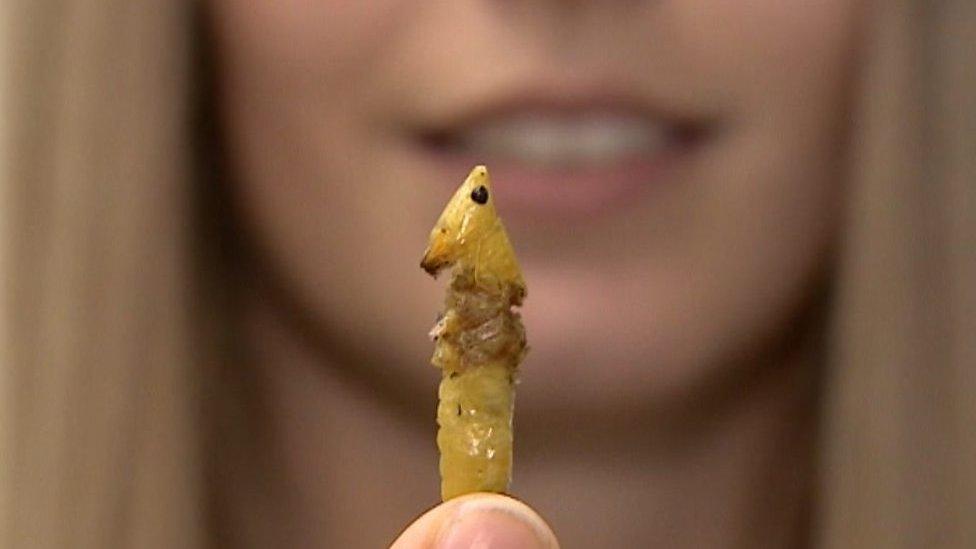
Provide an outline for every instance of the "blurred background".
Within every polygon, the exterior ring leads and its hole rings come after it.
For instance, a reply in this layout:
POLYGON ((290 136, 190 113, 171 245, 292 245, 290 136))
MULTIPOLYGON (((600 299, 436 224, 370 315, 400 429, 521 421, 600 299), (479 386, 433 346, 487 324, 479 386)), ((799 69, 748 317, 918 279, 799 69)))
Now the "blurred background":
POLYGON ((7 0, 0 8, 0 312, 0 547, 383 547, 423 511, 439 503, 435 411, 439 372, 429 366, 428 330, 442 304, 445 281, 431 279, 416 266, 438 212, 473 165, 485 163, 529 287, 523 314, 531 350, 519 373, 513 494, 541 512, 565 547, 976 547, 976 374, 976 246, 976 147, 976 5, 968 2, 688 2, 302 1, 7 0))

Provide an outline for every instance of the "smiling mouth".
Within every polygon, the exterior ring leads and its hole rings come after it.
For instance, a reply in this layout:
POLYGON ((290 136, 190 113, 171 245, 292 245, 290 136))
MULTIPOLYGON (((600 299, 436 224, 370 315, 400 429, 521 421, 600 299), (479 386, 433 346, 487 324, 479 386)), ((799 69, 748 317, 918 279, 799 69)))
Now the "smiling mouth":
POLYGON ((685 144, 702 133, 706 124, 704 120, 695 120, 689 117, 669 116, 642 109, 632 101, 593 98, 571 101, 538 99, 509 103, 459 117, 453 123, 422 129, 420 135, 427 146, 452 152, 490 155, 503 160, 541 167, 595 165, 617 162, 639 156, 652 156, 671 146, 685 144))
POLYGON ((484 163, 492 170, 501 206, 506 214, 529 215, 535 222, 547 219, 561 221, 607 213, 629 202, 639 202, 640 195, 673 179, 674 171, 697 147, 710 128, 706 122, 658 115, 627 102, 591 100, 568 103, 536 101, 507 105, 458 118, 455 123, 420 131, 418 140, 425 155, 450 182, 472 165, 484 163))
POLYGON ((527 167, 557 169, 599 167, 659 154, 670 146, 675 137, 673 129, 664 124, 651 122, 641 117, 620 113, 593 111, 582 111, 574 113, 532 110, 516 112, 492 118, 483 123, 473 124, 457 131, 431 134, 427 136, 428 144, 447 153, 483 156, 504 164, 519 164, 527 167))

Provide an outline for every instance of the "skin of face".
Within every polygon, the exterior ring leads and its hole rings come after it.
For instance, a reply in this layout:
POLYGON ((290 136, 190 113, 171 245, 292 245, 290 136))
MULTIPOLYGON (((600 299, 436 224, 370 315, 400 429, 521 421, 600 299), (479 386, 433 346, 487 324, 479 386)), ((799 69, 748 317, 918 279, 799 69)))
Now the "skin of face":
POLYGON ((428 364, 432 346, 426 335, 442 302, 444 280, 434 282, 417 266, 430 228, 467 169, 441 170, 422 144, 424 128, 477 123, 492 116, 485 106, 528 95, 545 99, 568 89, 608 89, 671 123, 680 120, 697 130, 698 137, 663 174, 650 179, 632 199, 583 216, 530 216, 497 200, 524 271, 528 292, 523 311, 531 351, 522 367, 519 408, 540 418, 627 410, 686 397, 743 361, 760 361, 772 341, 788 330, 828 262, 840 204, 838 170, 854 29, 854 5, 848 0, 808 2, 698 0, 694 1, 529 2, 377 0, 371 2, 211 0, 222 124, 232 165, 234 193, 248 237, 297 304, 306 311, 329 354, 325 362, 367 379, 390 379, 423 409, 432 409, 437 374, 428 364))

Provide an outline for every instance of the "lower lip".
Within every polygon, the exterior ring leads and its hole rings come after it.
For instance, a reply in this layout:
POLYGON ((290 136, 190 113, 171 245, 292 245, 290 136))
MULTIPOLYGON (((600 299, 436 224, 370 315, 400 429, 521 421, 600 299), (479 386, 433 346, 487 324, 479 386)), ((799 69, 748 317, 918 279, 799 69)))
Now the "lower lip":
POLYGON ((564 168, 549 168, 533 166, 509 160, 496 160, 465 153, 431 150, 429 156, 441 178, 452 190, 474 165, 483 164, 488 167, 498 207, 505 217, 518 217, 528 221, 541 223, 589 220, 619 212, 624 208, 637 204, 652 191, 666 185, 673 178, 676 165, 689 152, 686 144, 675 143, 654 154, 646 156, 637 156, 597 165, 571 166, 564 168))

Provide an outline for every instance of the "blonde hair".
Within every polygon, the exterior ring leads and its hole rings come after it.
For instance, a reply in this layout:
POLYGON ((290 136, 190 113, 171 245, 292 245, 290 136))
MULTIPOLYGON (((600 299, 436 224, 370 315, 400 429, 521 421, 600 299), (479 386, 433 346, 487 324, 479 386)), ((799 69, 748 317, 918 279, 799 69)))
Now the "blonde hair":
MULTIPOLYGON (((6 320, 0 347, 2 365, 0 547, 204 547, 208 542, 198 409, 201 354, 193 333, 201 310, 194 293, 191 198, 195 181, 190 157, 189 94, 192 84, 190 3, 137 0, 17 0, 11 6, 6 87, 2 212, 2 298, 6 320)), ((976 38, 976 6, 968 0, 947 0, 936 4, 895 0, 878 7, 864 69, 864 92, 855 126, 849 215, 832 322, 832 361, 827 373, 820 487, 813 537, 822 547, 976 547, 976 427, 976 188, 976 85, 968 49, 976 38)))
POLYGON ((200 545, 202 516, 190 346, 188 195, 190 187, 187 139, 188 3, 121 0, 83 1, 24 0, 12 3, 10 9, 8 103, 3 115, 8 149, 3 173, 5 189, 2 235, 5 243, 3 290, 8 318, 4 339, 3 452, 5 505, 0 540, 2 547, 191 547, 200 545))
POLYGON ((976 547, 976 75, 972 46, 976 41, 976 4, 969 0, 913 2, 902 0, 877 4, 861 83, 864 87, 854 127, 852 172, 846 234, 833 327, 834 342, 825 393, 820 524, 815 530, 824 547, 976 547))

